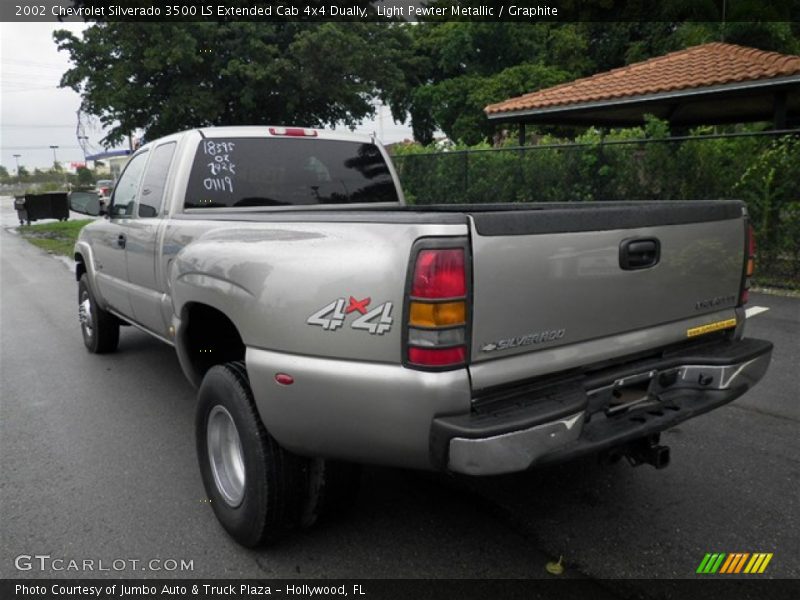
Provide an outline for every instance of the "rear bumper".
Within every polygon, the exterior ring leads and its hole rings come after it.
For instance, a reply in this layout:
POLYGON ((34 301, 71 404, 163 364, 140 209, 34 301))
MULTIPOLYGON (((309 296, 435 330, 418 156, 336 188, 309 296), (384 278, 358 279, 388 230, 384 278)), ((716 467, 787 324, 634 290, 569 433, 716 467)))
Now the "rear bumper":
POLYGON ((511 393, 470 414, 436 418, 431 428, 430 447, 432 461, 438 468, 471 475, 490 475, 521 471, 535 465, 561 461, 619 446, 666 429, 732 401, 746 392, 764 376, 771 359, 772 343, 760 340, 747 339, 736 341, 725 341, 655 359, 641 361, 592 374, 569 378, 538 388, 534 386, 511 393), (615 398, 622 390, 633 391, 634 400, 626 404, 615 404, 615 398))

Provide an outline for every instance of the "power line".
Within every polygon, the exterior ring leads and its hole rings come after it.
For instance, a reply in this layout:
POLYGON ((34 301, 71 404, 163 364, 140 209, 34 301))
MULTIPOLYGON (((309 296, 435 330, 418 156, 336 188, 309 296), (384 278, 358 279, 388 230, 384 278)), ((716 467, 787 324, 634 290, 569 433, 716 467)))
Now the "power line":
MULTIPOLYGON (((43 150, 41 149, 49 150, 51 146, 47 145, 40 146, 3 146, 3 150, 43 150)), ((80 149, 80 146, 59 145, 59 148, 64 149, 80 149)))
POLYGON ((8 70, 25 71, 64 71, 73 68, 69 65, 59 66, 30 65, 15 63, 9 63, 0 63, 0 68, 4 71, 8 70))
POLYGON ((42 84, 53 82, 57 80, 57 78, 49 76, 25 75, 21 75, 11 74, 13 75, 2 74, 0 77, 0 82, 13 84, 16 83, 25 83, 29 84, 33 83, 42 84))
POLYGON ((0 82, 0 88, 6 90, 13 91, 16 89, 22 89, 37 88, 41 89, 50 88, 54 89, 60 87, 56 84, 43 82, 30 81, 26 83, 20 82, 14 82, 8 83, 4 82, 0 82))
POLYGON ((60 63, 50 62, 35 61, 23 59, 15 59, 5 57, 1 59, 0 58, 0 62, 8 64, 15 64, 45 67, 60 68, 64 66, 60 63))
POLYGON ((56 86, 48 86, 44 87, 35 87, 23 89, 14 89, 4 90, 2 94, 22 93, 38 91, 47 90, 53 90, 60 89, 56 86))
POLYGON ((47 85, 58 85, 61 79, 50 77, 26 76, 18 76, 8 77, 4 75, 0 77, 0 84, 5 86, 7 85, 30 84, 47 85))

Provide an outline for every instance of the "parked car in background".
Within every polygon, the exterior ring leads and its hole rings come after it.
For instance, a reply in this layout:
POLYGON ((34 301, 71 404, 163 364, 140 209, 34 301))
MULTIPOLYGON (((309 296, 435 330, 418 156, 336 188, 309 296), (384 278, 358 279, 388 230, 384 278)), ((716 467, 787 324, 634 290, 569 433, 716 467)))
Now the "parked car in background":
POLYGON ((101 199, 106 200, 110 197, 112 192, 114 188, 114 180, 106 179, 102 180, 97 180, 95 190, 100 198, 101 199))

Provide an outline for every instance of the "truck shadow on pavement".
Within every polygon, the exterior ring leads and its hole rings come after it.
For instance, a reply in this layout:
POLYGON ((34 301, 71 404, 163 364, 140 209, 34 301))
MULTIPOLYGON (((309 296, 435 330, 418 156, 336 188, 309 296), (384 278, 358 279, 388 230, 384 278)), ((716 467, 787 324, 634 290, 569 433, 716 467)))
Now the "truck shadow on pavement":
POLYGON ((645 502, 647 492, 636 484, 637 472, 623 464, 601 467, 594 457, 508 476, 474 478, 365 466, 358 496, 350 510, 308 530, 296 532, 275 546, 251 551, 236 545, 219 526, 208 504, 201 503, 203 493, 194 452, 194 417, 195 391, 185 379, 172 348, 131 327, 123 329, 119 353, 103 357, 106 367, 123 386, 135 388, 136 409, 120 408, 144 423, 149 423, 148 447, 140 451, 141 468, 155 478, 163 478, 157 470, 146 465, 164 464, 165 452, 178 453, 164 500, 198 496, 197 505, 180 519, 180 532, 174 542, 182 540, 191 547, 202 539, 205 547, 213 540, 213 550, 205 550, 194 576, 218 576, 234 567, 244 574, 274 577, 388 577, 548 578, 545 565, 563 553, 567 556, 567 577, 582 577, 583 565, 569 561, 571 546, 586 543, 568 522, 575 514, 612 521, 619 512, 619 498, 631 503, 640 495, 645 502), (160 415, 157 421, 143 415, 160 415))

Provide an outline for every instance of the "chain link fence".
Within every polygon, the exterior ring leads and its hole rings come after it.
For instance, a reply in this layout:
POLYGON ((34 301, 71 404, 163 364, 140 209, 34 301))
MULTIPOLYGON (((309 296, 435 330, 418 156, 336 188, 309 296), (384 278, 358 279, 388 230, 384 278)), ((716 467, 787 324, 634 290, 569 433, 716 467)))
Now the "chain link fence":
POLYGON ((800 130, 653 139, 600 141, 596 143, 565 144, 429 153, 402 153, 393 157, 408 201, 415 204, 578 201, 704 199, 740 199, 746 202, 758 242, 758 284, 771 286, 800 288, 800 130))

